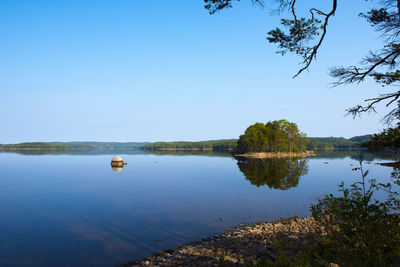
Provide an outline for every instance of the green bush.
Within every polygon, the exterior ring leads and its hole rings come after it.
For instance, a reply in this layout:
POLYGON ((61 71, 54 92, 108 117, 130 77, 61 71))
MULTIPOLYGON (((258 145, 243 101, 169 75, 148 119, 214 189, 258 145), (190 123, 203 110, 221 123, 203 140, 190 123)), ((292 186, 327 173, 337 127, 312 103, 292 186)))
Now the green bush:
POLYGON ((362 164, 360 160, 360 167, 353 170, 361 171, 362 181, 352 184, 349 188, 345 188, 343 182, 339 187, 339 191, 343 193, 341 197, 336 197, 331 194, 326 196, 318 201, 317 205, 312 205, 311 209, 314 219, 319 223, 323 230, 325 235, 318 245, 322 250, 322 255, 318 255, 325 260, 345 266, 391 266, 398 258, 400 254, 400 216, 391 212, 398 210, 400 206, 397 192, 393 191, 393 185, 399 183, 396 169, 392 174, 395 183, 378 183, 374 180, 365 181, 369 171, 363 171, 362 164), (384 190, 389 195, 385 201, 380 201, 373 198, 374 194, 378 190, 384 190))
POLYGON ((279 235, 275 240, 274 249, 276 257, 272 259, 261 259, 256 263, 247 261, 245 266, 267 267, 273 266, 397 266, 400 262, 400 215, 394 212, 400 208, 399 194, 394 191, 394 185, 400 185, 400 169, 395 168, 392 174, 392 182, 387 184, 379 183, 375 180, 365 181, 369 171, 363 171, 361 158, 360 167, 352 169, 361 173, 361 181, 353 184, 347 189, 343 183, 338 186, 342 196, 327 195, 318 200, 317 204, 311 206, 312 215, 319 226, 317 233, 310 233, 304 242, 294 240, 283 234, 279 235), (374 193, 379 190, 383 190, 388 195, 385 201, 375 200, 374 193))

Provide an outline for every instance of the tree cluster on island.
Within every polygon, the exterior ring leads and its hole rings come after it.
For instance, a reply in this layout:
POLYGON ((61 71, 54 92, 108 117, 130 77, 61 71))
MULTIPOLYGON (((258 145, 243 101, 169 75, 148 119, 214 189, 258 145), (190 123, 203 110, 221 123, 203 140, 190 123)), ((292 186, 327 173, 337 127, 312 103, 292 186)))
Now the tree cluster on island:
POLYGON ((285 120, 280 120, 276 121, 270 121, 265 124, 261 123, 256 123, 248 127, 243 135, 240 136, 235 151, 235 153, 273 152, 287 152, 292 153, 304 152, 306 149, 307 139, 305 134, 300 132, 296 124, 285 120))

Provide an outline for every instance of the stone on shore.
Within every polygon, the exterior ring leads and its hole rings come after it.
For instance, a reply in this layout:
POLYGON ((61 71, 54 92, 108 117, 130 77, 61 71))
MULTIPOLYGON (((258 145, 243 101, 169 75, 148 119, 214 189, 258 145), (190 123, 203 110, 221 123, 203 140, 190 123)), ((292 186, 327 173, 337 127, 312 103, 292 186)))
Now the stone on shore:
POLYGON ((147 258, 126 263, 120 266, 168 266, 218 266, 220 259, 224 259, 228 266, 239 266, 244 263, 244 260, 256 262, 261 258, 274 260, 275 254, 273 247, 273 243, 278 234, 285 234, 290 238, 297 240, 299 243, 306 242, 306 234, 317 232, 317 225, 312 217, 301 218, 296 217, 274 222, 266 222, 249 225, 241 225, 231 230, 210 238, 205 238, 200 241, 193 242, 173 249, 157 253, 147 258))

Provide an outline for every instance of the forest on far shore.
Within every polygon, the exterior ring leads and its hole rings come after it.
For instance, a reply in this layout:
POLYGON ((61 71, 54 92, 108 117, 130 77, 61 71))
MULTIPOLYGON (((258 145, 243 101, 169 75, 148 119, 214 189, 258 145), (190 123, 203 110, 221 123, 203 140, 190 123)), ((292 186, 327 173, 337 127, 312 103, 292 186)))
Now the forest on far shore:
MULTIPOLYGON (((156 151, 169 150, 187 150, 210 151, 231 151, 237 147, 238 139, 222 139, 220 140, 194 141, 156 142, 151 143, 149 142, 27 142, 15 144, 0 144, 0 150, 6 151, 9 150, 55 150, 59 151, 80 150, 113 149, 140 149, 156 151)), ((341 137, 305 137, 306 142, 305 146, 307 150, 322 149, 347 148, 358 148, 362 142, 366 141, 372 135, 366 135, 362 136, 358 136, 348 139, 341 137)))
POLYGON ((356 136, 349 139, 341 137, 307 137, 299 131, 296 124, 284 120, 265 123, 267 124, 256 123, 248 127, 243 135, 241 136, 242 140, 238 139, 227 139, 219 140, 197 141, 191 142, 185 141, 159 142, 149 143, 142 148, 146 150, 159 151, 167 150, 171 151, 176 150, 223 151, 230 151, 234 150, 239 153, 263 151, 288 151, 297 152, 305 149, 309 150, 320 149, 359 148, 361 143, 367 141, 371 135, 356 136))

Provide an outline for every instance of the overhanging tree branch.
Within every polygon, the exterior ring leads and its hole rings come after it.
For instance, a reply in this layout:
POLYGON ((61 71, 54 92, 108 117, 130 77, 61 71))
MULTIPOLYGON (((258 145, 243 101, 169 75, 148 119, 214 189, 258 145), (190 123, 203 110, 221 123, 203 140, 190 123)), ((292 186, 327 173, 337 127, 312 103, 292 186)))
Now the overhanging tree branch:
MULTIPOLYGON (((400 85, 400 65, 399 61, 400 51, 400 0, 381 0, 378 4, 380 8, 372 9, 369 12, 360 14, 376 31, 381 33, 383 47, 379 50, 370 53, 359 64, 348 67, 335 67, 330 70, 330 75, 335 78, 334 86, 353 83, 360 83, 369 77, 374 79, 377 83, 383 86, 396 85, 400 85)), ((299 17, 296 8, 299 2, 303 2, 305 0, 275 0, 278 4, 280 12, 287 11, 290 15, 290 19, 281 18, 281 24, 285 29, 276 28, 268 32, 267 41, 278 44, 278 49, 277 53, 284 55, 288 52, 294 53, 302 58, 300 64, 302 65, 294 76, 296 77, 309 68, 316 58, 319 50, 323 44, 328 33, 328 25, 335 14, 338 7, 338 0, 331 0, 331 7, 329 12, 313 7, 308 9, 309 18, 299 17)), ((366 105, 358 105, 347 110, 349 114, 355 115, 359 115, 364 112, 375 111, 375 105, 380 102, 384 101, 388 107, 397 102, 399 105, 385 116, 385 120, 400 119, 400 91, 395 90, 395 92, 388 94, 381 94, 376 97, 365 100, 366 105)), ((211 14, 222 9, 232 7, 232 3, 239 0, 204 0, 207 8, 211 14)), ((253 4, 265 5, 263 1, 251 0, 253 4)))
MULTIPOLYGON (((333 0, 333 6, 331 11, 327 14, 321 11, 314 8, 309 10, 313 15, 312 11, 316 11, 319 15, 325 16, 324 23, 322 27, 323 32, 317 44, 312 49, 312 51, 310 55, 306 55, 304 59, 303 64, 305 64, 305 66, 300 69, 294 77, 296 77, 300 74, 305 70, 308 69, 312 62, 316 57, 318 50, 320 47, 325 37, 327 32, 327 28, 330 17, 334 15, 336 11, 337 7, 337 0, 333 0)), ((313 21, 314 19, 314 15, 312 19, 313 21)))

